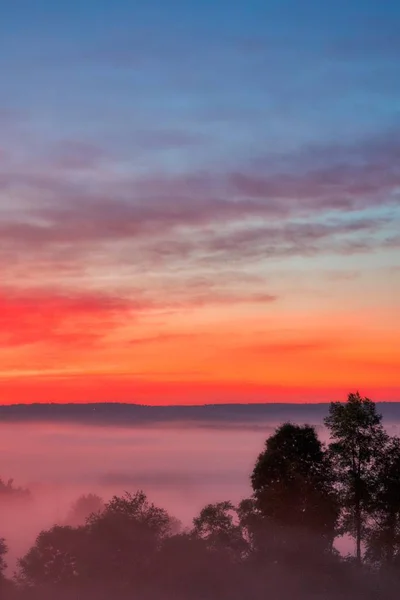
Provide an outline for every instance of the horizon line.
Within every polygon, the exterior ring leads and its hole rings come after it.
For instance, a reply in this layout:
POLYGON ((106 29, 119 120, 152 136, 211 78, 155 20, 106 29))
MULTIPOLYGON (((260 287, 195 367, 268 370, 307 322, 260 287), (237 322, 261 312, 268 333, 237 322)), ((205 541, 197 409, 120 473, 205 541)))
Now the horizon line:
MULTIPOLYGON (((19 407, 36 407, 40 406, 55 407, 78 407, 117 406, 151 408, 199 408, 216 407, 267 406, 324 406, 329 405, 333 402, 340 402, 344 403, 345 401, 337 400, 339 401, 325 401, 315 402, 311 401, 289 402, 276 402, 272 401, 268 402, 226 402, 212 403, 190 404, 147 404, 132 402, 111 401, 95 402, 28 402, 10 403, 6 404, 0 403, 0 409, 4 408, 19 407)), ((373 402, 377 405, 384 404, 400 404, 400 400, 382 400, 373 402)))

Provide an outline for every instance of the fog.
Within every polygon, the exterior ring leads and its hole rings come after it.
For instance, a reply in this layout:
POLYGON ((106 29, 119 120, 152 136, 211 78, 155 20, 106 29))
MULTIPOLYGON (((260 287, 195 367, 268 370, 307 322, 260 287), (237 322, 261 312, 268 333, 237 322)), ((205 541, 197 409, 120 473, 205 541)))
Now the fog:
MULTIPOLYGON (((41 422, 26 415, 21 408, 18 418, 0 422, 0 476, 3 481, 14 478, 14 485, 30 488, 34 500, 28 504, 2 503, 0 515, 0 532, 9 545, 8 565, 11 572, 15 567, 16 561, 33 543, 38 533, 56 523, 63 524, 73 501, 82 494, 95 493, 107 500, 113 495, 143 489, 151 501, 165 508, 185 525, 189 525, 194 517, 206 503, 228 500, 236 502, 251 494, 249 476, 266 439, 284 419, 315 424, 321 438, 326 439, 320 408, 310 408, 302 415, 297 407, 293 407, 293 415, 287 408, 277 407, 274 413, 269 409, 254 416, 250 407, 238 418, 237 409, 225 418, 210 418, 209 412, 184 421, 177 418, 149 419, 137 424, 131 422, 115 424, 112 411, 108 425, 105 420, 100 424, 79 421, 79 411, 69 420, 58 416, 52 420, 50 412, 41 422)), ((385 419, 391 434, 396 433, 400 423, 398 409, 391 407, 390 420, 385 419)))
POLYGON ((33 502, 28 506, 2 506, 0 521, 2 535, 7 538, 10 548, 10 563, 32 544, 39 530, 65 519, 71 502, 82 493, 95 492, 105 499, 128 490, 144 489, 151 500, 167 509, 186 525, 207 502, 229 499, 239 500, 249 493, 249 472, 269 430, 236 429, 196 427, 187 423, 153 427, 123 427, 50 423, 14 424, 0 425, 0 475, 5 481, 13 477, 16 485, 27 487, 33 492, 33 502))

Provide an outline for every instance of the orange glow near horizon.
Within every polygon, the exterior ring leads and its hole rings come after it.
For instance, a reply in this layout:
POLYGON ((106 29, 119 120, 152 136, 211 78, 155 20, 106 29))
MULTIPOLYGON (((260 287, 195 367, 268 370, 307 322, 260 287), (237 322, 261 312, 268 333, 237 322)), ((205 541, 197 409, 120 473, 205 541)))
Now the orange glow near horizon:
POLYGON ((220 402, 322 402, 344 398, 347 392, 358 388, 375 400, 390 401, 400 399, 398 341, 400 337, 400 328, 392 319, 390 307, 381 319, 378 310, 370 306, 358 311, 336 311, 330 306, 290 311, 276 302, 267 302, 263 305, 186 307, 173 311, 142 308, 138 312, 130 302, 111 303, 89 296, 78 300, 51 295, 38 298, 3 298, 3 343, 0 350, 0 395, 2 403, 119 401, 150 404, 196 404, 220 402))

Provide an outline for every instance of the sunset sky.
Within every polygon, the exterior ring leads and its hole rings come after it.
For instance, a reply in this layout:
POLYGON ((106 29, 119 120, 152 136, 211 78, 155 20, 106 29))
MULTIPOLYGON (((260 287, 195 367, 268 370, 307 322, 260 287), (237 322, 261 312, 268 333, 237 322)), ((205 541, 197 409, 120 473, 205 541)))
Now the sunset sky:
POLYGON ((176 403, 331 400, 357 389, 377 400, 400 400, 400 6, 397 1, 235 0, 12 0, 1 7, 0 29, 0 402, 132 401, 158 404, 176 403))

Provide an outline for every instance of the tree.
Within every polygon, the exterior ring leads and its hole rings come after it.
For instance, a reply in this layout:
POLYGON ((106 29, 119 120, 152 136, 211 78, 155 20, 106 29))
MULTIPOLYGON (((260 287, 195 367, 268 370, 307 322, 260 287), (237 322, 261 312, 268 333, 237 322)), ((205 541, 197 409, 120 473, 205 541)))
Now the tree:
MULTIPOLYGON (((232 600, 232 587, 237 588, 236 582, 232 586, 232 580, 234 576, 232 566, 235 565, 234 570, 236 575, 240 570, 240 563, 233 563, 228 553, 208 545, 207 540, 191 532, 187 532, 171 536, 164 540, 160 549, 157 562, 153 563, 153 572, 157 573, 157 577, 152 579, 155 586, 153 598, 181 599, 179 600, 214 598, 223 599, 227 597, 232 600)), ((246 595, 242 593, 242 598, 246 595)))
POLYGON ((80 556, 84 546, 83 542, 85 537, 83 528, 75 529, 68 526, 55 526, 49 530, 41 532, 37 538, 35 544, 19 562, 19 579, 21 583, 30 586, 58 585, 66 587, 74 583, 81 576, 82 568, 80 556))
POLYGON ((287 551, 300 552, 307 540, 317 553, 332 550, 338 513, 337 499, 333 488, 330 464, 325 451, 313 427, 306 425, 302 426, 286 423, 278 428, 274 434, 265 442, 265 449, 259 456, 251 477, 251 481, 256 501, 256 507, 269 524, 274 546, 279 546, 287 551))
POLYGON ((72 505, 66 519, 66 524, 74 527, 83 525, 91 514, 96 514, 101 512, 104 508, 104 502, 102 498, 95 494, 88 493, 90 494, 80 496, 72 505))
POLYGON ((156 506, 148 501, 146 494, 142 490, 132 494, 127 492, 122 496, 114 496, 104 507, 103 511, 99 513, 93 513, 87 520, 87 524, 91 529, 95 529, 99 525, 113 519, 121 518, 124 522, 126 526, 139 524, 144 527, 153 532, 154 536, 159 540, 170 533, 172 528, 176 527, 176 523, 165 510, 156 506))
POLYGON ((253 557, 257 554, 260 544, 260 538, 263 538, 264 521, 260 512, 257 507, 257 503, 256 498, 252 497, 243 499, 238 505, 237 512, 243 537, 246 541, 248 548, 247 553, 249 557, 253 557))
POLYGON ((90 515, 86 527, 89 533, 93 549, 88 559, 89 577, 95 577, 99 572, 102 579, 109 583, 117 583, 119 587, 126 587, 133 584, 137 586, 145 582, 151 570, 151 566, 164 538, 169 536, 173 530, 175 525, 166 511, 149 502, 144 492, 139 491, 134 494, 126 493, 121 497, 114 496, 106 505, 102 513, 90 515))
POLYGON ((377 463, 377 487, 373 501, 373 517, 366 536, 366 557, 370 562, 383 566, 400 566, 400 438, 390 438, 387 447, 377 463))
POLYGON ((19 562, 21 582, 30 585, 52 585, 57 587, 82 586, 93 584, 119 589, 144 584, 151 576, 151 566, 164 539, 170 535, 176 525, 166 511, 150 503, 143 491, 119 497, 115 496, 105 506, 102 512, 91 514, 85 525, 75 528, 68 526, 57 526, 40 534, 35 544, 19 562))
POLYGON ((202 509, 199 516, 194 519, 194 535, 206 541, 207 548, 214 551, 227 551, 232 558, 239 560, 247 553, 249 546, 246 540, 237 510, 231 502, 226 501, 214 504, 210 504, 202 509))
POLYGON ((0 477, 0 501, 5 501, 12 500, 13 502, 18 501, 31 501, 31 494, 30 490, 19 487, 14 487, 14 479, 9 479, 6 484, 0 477))
POLYGON ((347 403, 335 402, 330 404, 329 413, 324 422, 330 432, 331 441, 329 450, 335 473, 335 477, 340 497, 342 512, 342 531, 348 533, 354 537, 356 544, 356 562, 360 565, 362 557, 362 550, 361 546, 367 530, 367 523, 377 483, 376 470, 387 443, 388 438, 381 423, 381 415, 377 414, 376 405, 370 399, 361 397, 358 392, 349 394, 347 403))
POLYGON ((7 567, 7 564, 5 560, 5 556, 7 553, 8 549, 5 541, 4 538, 0 538, 0 582, 4 577, 4 572, 7 567))

